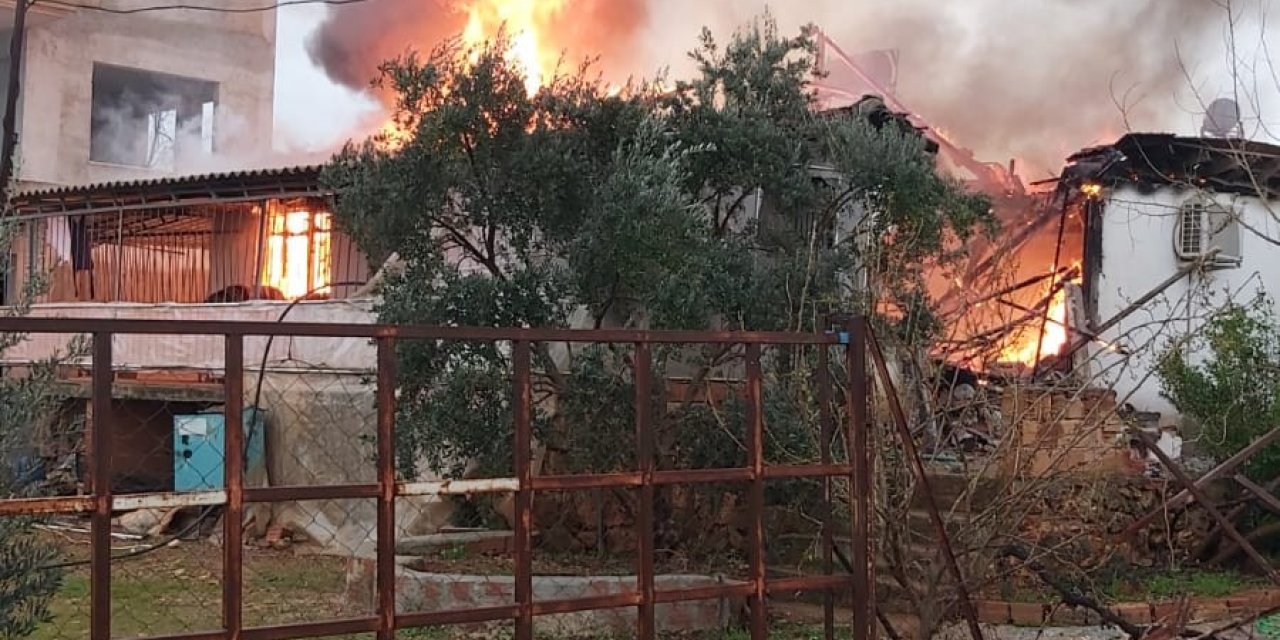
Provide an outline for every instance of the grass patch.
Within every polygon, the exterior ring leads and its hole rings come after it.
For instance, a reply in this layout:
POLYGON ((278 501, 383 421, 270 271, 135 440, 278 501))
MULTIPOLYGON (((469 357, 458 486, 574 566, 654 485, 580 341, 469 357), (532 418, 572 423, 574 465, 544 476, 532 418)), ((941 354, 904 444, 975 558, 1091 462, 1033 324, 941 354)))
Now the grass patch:
POLYGON ((1198 569, 1174 572, 1152 572, 1117 579, 1105 589, 1105 595, 1111 601, 1137 601, 1157 599, 1169 599, 1181 596, 1222 597, 1241 592, 1259 586, 1257 578, 1231 571, 1198 569))
POLYGON ((1166 598, 1183 595, 1190 595, 1208 597, 1221 597, 1242 591, 1257 583, 1251 579, 1233 572, 1219 571, 1194 571, 1186 573, 1154 576, 1148 583, 1147 588, 1151 595, 1160 598, 1166 598))
MULTIPOLYGON (((137 637, 217 630, 222 627, 221 549, 202 543, 191 543, 112 563, 111 612, 113 637, 137 637)), ((345 600, 345 562, 337 558, 245 549, 243 618, 247 627, 328 619, 358 615, 345 600)), ((52 620, 38 628, 30 640, 69 640, 89 637, 90 593, 88 566, 69 570, 50 605, 52 620)), ((432 636, 405 636, 426 639, 432 636)))

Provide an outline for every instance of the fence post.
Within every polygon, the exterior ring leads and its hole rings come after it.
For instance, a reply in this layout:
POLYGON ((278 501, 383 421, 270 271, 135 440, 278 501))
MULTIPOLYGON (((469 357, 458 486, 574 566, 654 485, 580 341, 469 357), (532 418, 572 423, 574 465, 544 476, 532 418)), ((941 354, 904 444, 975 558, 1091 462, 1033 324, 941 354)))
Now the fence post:
POLYGON ((515 501, 514 549, 515 553, 515 596, 518 607, 516 623, 516 640, 533 640, 532 608, 533 600, 532 577, 532 513, 531 370, 531 344, 525 340, 513 341, 514 395, 513 402, 514 424, 514 465, 518 483, 515 501))
MULTIPOLYGON (((827 345, 818 345, 817 370, 815 374, 815 380, 818 390, 820 429, 820 461, 823 466, 830 465, 832 460, 831 450, 834 428, 829 354, 827 345)), ((821 480, 823 502, 822 525, 822 567, 824 575, 829 576, 833 573, 834 526, 833 521, 832 477, 824 474, 821 480)), ((835 599, 833 590, 829 589, 823 593, 823 637, 827 640, 834 640, 835 635, 834 618, 835 599)))
POLYGON ((226 489, 226 509, 223 520, 224 529, 223 606, 223 622, 229 638, 238 638, 242 628, 243 516, 243 488, 246 447, 243 422, 244 340, 243 335, 225 335, 224 410, 225 425, 224 470, 224 485, 226 489))
POLYGON ((763 446, 764 436, 762 388, 762 378, 760 362, 761 346, 757 343, 750 343, 746 349, 747 394, 748 398, 747 417, 747 450, 751 481, 748 496, 748 508, 750 519, 749 542, 750 546, 749 561, 753 594, 750 600, 750 628, 752 640, 764 640, 767 636, 766 587, 764 517, 764 465, 763 446))
POLYGON ((875 636, 876 628, 871 590, 870 522, 874 518, 868 440, 866 355, 865 346, 866 335, 865 320, 856 317, 845 324, 846 364, 849 386, 848 399, 848 421, 846 432, 849 451, 848 458, 852 467, 850 494, 852 517, 853 609, 853 637, 858 640, 872 640, 875 636))
POLYGON ((108 640, 111 636, 111 523, 113 500, 111 493, 111 442, 113 377, 112 364, 112 333, 98 332, 92 335, 92 388, 91 397, 92 420, 87 465, 91 481, 94 509, 91 519, 90 616, 90 639, 95 640, 108 640))
POLYGON ((654 436, 650 420, 651 390, 651 346, 646 342, 635 343, 635 422, 638 464, 638 470, 642 475, 637 523, 637 543, 639 555, 638 578, 641 600, 638 610, 638 640, 653 640, 656 633, 654 572, 654 549, 655 545, 653 516, 655 496, 654 477, 655 462, 654 455, 654 436))
POLYGON ((396 368, 394 337, 384 336, 377 339, 377 458, 379 485, 376 556, 379 617, 378 640, 394 640, 396 608, 395 583, 395 502, 396 486, 394 440, 396 368))

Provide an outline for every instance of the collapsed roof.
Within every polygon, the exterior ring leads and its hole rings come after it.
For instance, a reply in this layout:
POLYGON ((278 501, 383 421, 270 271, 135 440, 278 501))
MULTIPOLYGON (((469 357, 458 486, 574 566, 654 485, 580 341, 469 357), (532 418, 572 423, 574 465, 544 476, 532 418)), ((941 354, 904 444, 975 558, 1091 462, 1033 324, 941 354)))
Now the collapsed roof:
POLYGON ((879 95, 867 94, 853 104, 820 111, 819 116, 827 118, 862 118, 877 130, 882 130, 887 126, 893 126, 904 135, 924 138, 926 152, 932 154, 939 152, 939 144, 926 135, 926 128, 916 126, 911 120, 909 114, 892 110, 879 95))
POLYGON ((1089 148, 1070 156, 1062 177, 1063 185, 1075 187, 1084 182, 1098 182, 1113 186, 1129 184, 1145 191, 1166 186, 1209 189, 1216 192, 1263 196, 1272 198, 1280 196, 1280 146, 1238 139, 1187 137, 1156 133, 1131 133, 1122 137, 1113 144, 1089 148))

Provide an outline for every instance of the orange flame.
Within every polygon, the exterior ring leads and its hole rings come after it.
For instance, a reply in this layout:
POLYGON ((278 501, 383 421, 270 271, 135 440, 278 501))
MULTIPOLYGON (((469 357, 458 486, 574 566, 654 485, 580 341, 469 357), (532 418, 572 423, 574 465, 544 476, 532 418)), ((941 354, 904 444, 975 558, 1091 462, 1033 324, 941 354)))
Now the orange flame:
POLYGON ((510 35, 510 47, 507 53, 508 58, 520 68, 525 77, 525 87, 531 95, 537 92, 550 77, 559 58, 559 52, 548 44, 546 36, 550 22, 565 6, 567 0, 471 0, 467 10, 468 20, 462 35, 462 42, 469 46, 477 46, 494 37, 504 28, 510 35))
POLYGON ((269 217, 270 234, 267 239, 263 284, 279 289, 288 300, 300 298, 313 291, 324 293, 331 281, 331 218, 327 212, 314 212, 302 210, 272 212, 269 217))
MULTIPOLYGON (((1067 294, 1065 288, 1059 287, 1049 304, 1047 312, 1047 320, 1043 324, 1043 335, 1040 330, 1041 325, 1039 316, 1032 320, 1026 328, 1016 334, 1002 349, 999 358, 1000 362, 1019 363, 1034 367, 1036 362, 1058 355, 1067 344, 1070 338, 1068 329, 1067 294)), ((1078 277, 1070 282, 1079 283, 1078 277)))

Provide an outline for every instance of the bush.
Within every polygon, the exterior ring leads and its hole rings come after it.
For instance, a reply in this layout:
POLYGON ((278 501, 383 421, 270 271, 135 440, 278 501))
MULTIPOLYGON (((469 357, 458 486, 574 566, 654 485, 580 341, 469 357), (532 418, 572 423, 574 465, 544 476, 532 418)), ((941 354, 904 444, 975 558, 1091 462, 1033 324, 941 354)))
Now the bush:
MULTIPOLYGON (((1199 428, 1198 441, 1206 452, 1222 460, 1244 448, 1257 438, 1280 425, 1280 330, 1277 326, 1271 300, 1260 297, 1251 304, 1233 307, 1211 320, 1200 340, 1172 348, 1162 359, 1158 371, 1164 394, 1182 414, 1195 422, 1199 428)), ((1280 445, 1274 444, 1257 453, 1244 467, 1245 473, 1255 479, 1268 480, 1280 474, 1280 445)))
MULTIPOLYGON (((31 518, 0 517, 0 638, 17 638, 29 636, 38 625, 49 618, 48 603, 60 586, 63 572, 47 568, 58 556, 57 548, 36 535, 31 518)), ((32 425, 49 407, 49 383, 56 371, 56 359, 34 366, 29 376, 22 378, 9 377, 0 372, 0 499, 23 495, 26 490, 22 465, 14 465, 32 445, 32 425)), ((0 223, 0 249, 7 247, 14 236, 14 225, 0 223)), ((24 337, 0 333, 0 354, 21 341, 24 337)), ((0 310, 0 316, 21 314, 26 308, 25 303, 0 310)), ((31 278, 22 300, 29 300, 39 283, 31 278)), ((6 270, 7 251, 0 251, 0 273, 6 270)), ((77 342, 72 348, 84 348, 77 342)))

